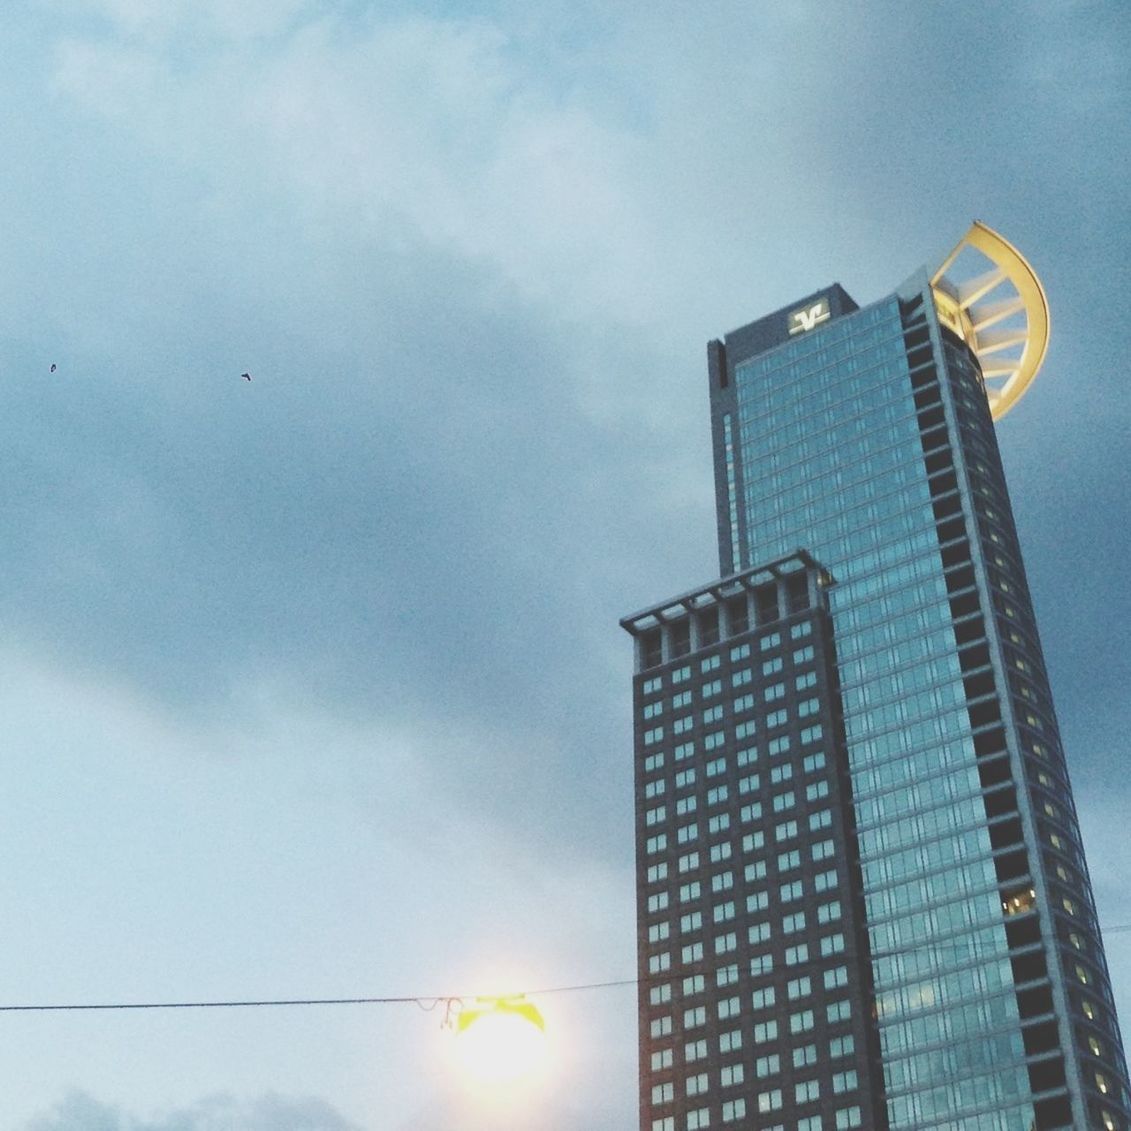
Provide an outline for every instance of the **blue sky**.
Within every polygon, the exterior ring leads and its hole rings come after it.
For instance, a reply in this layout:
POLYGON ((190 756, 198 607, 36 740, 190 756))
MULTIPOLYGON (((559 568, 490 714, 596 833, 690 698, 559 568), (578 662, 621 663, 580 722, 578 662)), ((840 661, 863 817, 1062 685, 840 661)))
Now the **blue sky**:
MULTIPOLYGON (((1104 924, 1131 924, 1125 759, 1131 660, 1110 627, 1131 615, 1126 588, 1128 472, 1126 168, 1131 17, 1119 3, 900 4, 364 3, 359 0, 13 0, 0 31, 0 483, 0 755, 6 818, 0 825, 0 1003, 471 993, 617 980, 634 974, 628 639, 616 619, 716 573, 704 342, 836 279, 864 303, 942 258, 977 216, 1028 255, 1050 295, 1053 341, 1042 377, 999 431, 1104 924)), ((160 1014, 11 1014, 0 1017, 4 1126, 24 1131, 196 1131, 213 1127, 430 1131, 452 1127, 617 1130, 635 1122, 635 1006, 631 988, 545 997, 556 1054, 542 1091, 507 1113, 477 1108, 458 1090, 436 1017, 409 1006, 160 1014)), ((1107 938, 1121 1015, 1131 1018, 1131 931, 1107 938)))

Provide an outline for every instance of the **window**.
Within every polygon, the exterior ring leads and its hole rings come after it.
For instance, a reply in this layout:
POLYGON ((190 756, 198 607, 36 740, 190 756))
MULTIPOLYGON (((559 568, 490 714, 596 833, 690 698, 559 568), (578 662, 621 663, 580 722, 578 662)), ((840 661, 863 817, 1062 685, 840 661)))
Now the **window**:
POLYGON ((756 1023, 753 1027, 753 1039, 755 1043, 764 1043, 777 1040, 778 1034, 778 1024, 775 1019, 756 1023))
POLYGON ((721 665, 721 656, 717 654, 703 658, 700 663, 700 669, 701 673, 706 673, 713 670, 717 670, 721 665))
POLYGON ((836 1037, 830 1040, 829 1051, 830 1058, 836 1058, 846 1056, 854 1055, 854 1037, 850 1034, 845 1036, 836 1037))
POLYGON ((729 998, 722 999, 717 1002, 717 1012, 719 1020, 725 1020, 734 1018, 740 1015, 741 1011, 741 1005, 739 996, 733 996, 729 998))
POLYGON ((694 912, 681 916, 680 923, 680 927, 681 933, 686 933, 701 930, 702 926, 702 914, 699 910, 694 912))
POLYGON ((727 966, 721 967, 716 970, 716 985, 721 988, 734 984, 738 981, 738 968, 737 964, 732 964, 727 966))
POLYGON ((672 697, 671 706, 673 710, 688 707, 691 703, 691 690, 685 690, 672 697))
POLYGON ((748 882, 754 881, 765 878, 767 871, 767 865, 765 859, 759 859, 746 864, 744 871, 744 879, 748 882))
POLYGON ((721 679, 717 679, 704 683, 700 691, 700 698, 705 699, 710 698, 721 693, 722 689, 722 683, 721 679))
POLYGON ((687 1131, 700 1131, 710 1126, 710 1116, 708 1108, 700 1108, 688 1112, 687 1119, 687 1131))
POLYGON ((734 919, 736 911, 734 901, 728 901, 718 905, 713 908, 712 917, 715 923, 725 922, 734 919))
POLYGON ((698 1060, 706 1058, 708 1054, 708 1048, 706 1039, 700 1037, 700 1039, 686 1043, 684 1049, 684 1058, 687 1063, 692 1063, 698 1060))
POLYGON ((814 831, 831 827, 832 823, 832 815, 831 810, 825 809, 810 814, 808 823, 810 831, 814 831))
POLYGON ((770 777, 771 784, 778 784, 793 777, 793 767, 788 762, 772 767, 770 777))
POLYGON ((773 958, 771 954, 754 955, 750 961, 750 973, 752 977, 757 977, 767 975, 773 972, 773 958))
POLYGON ((806 921, 805 913, 801 911, 783 917, 782 922, 782 930, 784 934, 795 933, 804 929, 806 921))
POLYGON ((679 735, 689 732, 693 729, 693 716, 689 715, 675 719, 672 725, 673 733, 679 735))
POLYGON ((721 1053, 728 1053, 741 1050, 742 1046, 742 1034, 741 1030, 735 1030, 720 1034, 719 1041, 719 1048, 721 1053))
POLYGON ((642 711, 642 717, 645 719, 651 719, 661 714, 663 710, 663 700, 657 700, 653 702, 644 704, 642 711))
POLYGON ((711 862, 720 862, 730 858, 732 854, 732 848, 730 842, 729 841, 710 846, 709 854, 711 862))
POLYGON ((672 1031, 672 1019, 671 1014, 653 1019, 650 1023, 650 1034, 653 1038, 670 1035, 672 1031))
MULTIPOLYGON (((826 763, 825 755, 823 751, 818 752, 805 756, 802 763, 803 772, 808 773, 814 772, 825 767, 826 763)), ((802 743, 806 742, 803 731, 802 743)))
POLYGON ((810 1044, 793 1049, 792 1062, 794 1068, 802 1068, 814 1065, 817 1060, 817 1048, 815 1044, 810 1044))
POLYGON ((744 1069, 742 1063, 724 1066, 721 1070, 720 1081, 722 1086, 727 1087, 743 1083, 744 1079, 744 1069))
POLYGON ((662 725, 644 731, 643 741, 645 746, 652 745, 662 740, 664 736, 664 727, 662 725))
POLYGON ((666 863, 649 865, 647 872, 647 883, 654 883, 666 879, 668 875, 668 867, 666 863))
POLYGON ((835 869, 817 874, 814 881, 815 890, 819 893, 835 889, 838 884, 838 878, 835 869))
POLYGON ((769 922, 759 922, 751 925, 748 930, 748 938, 751 945, 755 945, 759 943, 767 941, 770 937, 771 931, 769 922))
POLYGON ((835 1126, 838 1131, 849 1131, 849 1129, 860 1127, 862 1123, 861 1109, 858 1105, 838 1110, 835 1115, 835 1126))
POLYGON ((758 1010, 772 1007, 775 1002, 776 995, 774 986, 766 986, 753 992, 752 997, 752 1008, 758 1010))
MULTIPOLYGON (((767 729, 783 726, 788 722, 788 709, 780 709, 766 716, 766 725, 767 729)), ((771 756, 779 751, 775 747, 772 741, 769 750, 771 756)), ((784 748, 788 748, 788 742, 784 748)))
POLYGON ((769 741, 767 749, 770 756, 776 756, 787 752, 790 748, 790 739, 788 733, 775 738, 769 741))
MULTIPOLYGON (((693 786, 696 780, 696 770, 692 767, 676 772, 675 779, 675 788, 678 790, 693 786)), ((677 761, 678 759, 678 752, 679 748, 677 748, 677 761)))
POLYGON ((686 844, 698 838, 698 826, 697 822, 691 822, 682 826, 677 829, 677 841, 681 844, 686 844))
POLYGON ((686 1080, 686 1093, 689 1097, 704 1094, 708 1089, 708 1077, 706 1073, 700 1073, 688 1077, 686 1080))
POLYGON ((752 671, 748 668, 744 668, 732 673, 731 680, 731 684, 732 688, 738 688, 752 683, 752 671))
POLYGON ((647 905, 648 912, 653 913, 668 908, 669 896, 667 891, 662 891, 648 896, 647 905))
POLYGON ((814 861, 834 858, 835 854, 834 842, 831 839, 813 843, 811 850, 811 856, 814 861))
POLYGON ((740 822, 745 823, 761 819, 763 810, 761 802, 756 802, 743 806, 740 812, 740 822))
POLYGON ((694 996, 705 991, 705 977, 702 973, 683 978, 682 991, 684 997, 694 996))
POLYGON ((723 716, 723 708, 722 704, 717 704, 702 713, 702 721, 704 726, 721 720, 723 716))
POLYGON ((755 1074, 757 1078, 761 1079, 780 1072, 780 1055, 775 1053, 770 1055, 756 1058, 755 1065, 755 1074))
POLYGON ((847 986, 848 980, 848 974, 846 966, 840 966, 824 971, 823 978, 823 985, 826 990, 847 986))
POLYGON ((647 838, 645 848, 646 854, 650 855, 655 854, 666 849, 667 845, 667 835, 662 833, 647 838))
POLYGON ((809 958, 809 951, 808 944, 803 943, 787 948, 785 954, 785 962, 787 966, 797 965, 808 962, 809 958))
POLYGON ((764 890, 759 890, 749 894, 746 901, 746 911, 753 912, 766 909, 769 902, 768 891, 764 890))
POLYGON ((787 996, 789 1000, 796 1000, 802 997, 807 996, 812 992, 811 979, 808 975, 802 977, 790 980, 787 984, 787 996))
POLYGON ((714 949, 716 955, 732 952, 737 948, 737 935, 733 932, 730 932, 716 937, 714 941, 714 949))
POLYGON ((688 884, 681 885, 679 891, 679 896, 680 902, 686 902, 700 898, 701 893, 701 885, 700 881, 694 881, 688 884))
POLYGON ((689 795, 678 799, 676 803, 676 814, 682 816, 694 811, 697 809, 697 798, 693 795, 689 795))
POLYGON ((858 1086, 858 1078, 856 1070, 848 1071, 834 1074, 832 1078, 832 1089, 835 1094, 842 1094, 849 1091, 855 1090, 858 1086))
POLYGON ((706 1022, 706 1007, 701 1005, 690 1008, 684 1011, 683 1019, 684 1029, 690 1029, 704 1025, 706 1022))
POLYGON ((746 1113, 746 1103, 744 1098, 738 1098, 733 1100, 725 1101, 722 1106, 722 1119, 724 1123, 734 1122, 745 1117, 746 1113))
POLYGON ((800 1103, 811 1102, 819 1099, 819 1083, 817 1080, 801 1081, 795 1085, 795 1102, 800 1103))
POLYGON ((797 1131, 822 1131, 823 1124, 822 1117, 818 1114, 799 1119, 797 1125, 797 1131))
POLYGON ((772 807, 774 812, 782 812, 795 807, 796 801, 795 793, 791 790, 774 796, 772 800, 772 807))
POLYGON ((827 780, 822 780, 809 784, 806 788, 806 801, 811 802, 828 796, 829 792, 829 784, 827 780))
POLYGON ((666 807, 662 805, 646 810, 645 815, 645 822, 646 826, 653 826, 666 820, 666 807))
POLYGON ((651 1099, 653 1104, 669 1103, 674 1099, 674 1086, 670 1081, 653 1086, 651 1093, 651 1099))
POLYGON ((732 712, 736 715, 753 709, 755 705, 754 694, 747 694, 736 698, 732 701, 732 712))
POLYGON ((757 1110, 761 1113, 765 1113, 782 1109, 783 1104, 781 1089, 774 1089, 770 1091, 758 1094, 757 1099, 757 1110))
POLYGON ((792 850, 785 853, 779 854, 777 858, 777 867, 779 872, 784 872, 800 867, 800 850, 792 850))
POLYGON ((649 973, 655 974, 663 972, 670 969, 671 961, 671 957, 669 952, 663 952, 649 956, 648 961, 648 965, 649 973))
POLYGON ((661 768, 664 764, 664 753, 660 751, 647 756, 644 761, 644 766, 645 772, 653 772, 661 768))
POLYGON ((760 776, 756 773, 751 774, 739 779, 738 786, 738 790, 740 794, 744 794, 756 791, 760 785, 760 776))
POLYGON ((662 689, 662 677, 657 676, 644 681, 642 687, 642 694, 647 695, 652 694, 662 689))
POLYGON ((745 643, 732 648, 730 652, 730 661, 735 662, 750 656, 750 643, 745 643))
POLYGON ((799 691, 816 686, 817 680, 816 672, 811 670, 795 677, 795 689, 799 691))
POLYGON ((814 659, 814 646, 811 644, 795 650, 792 655, 792 660, 795 665, 799 665, 814 659))
POLYGON ((831 1023, 842 1021, 849 1020, 851 1016, 851 1003, 847 1000, 841 1000, 829 1004, 826 1008, 827 1020, 831 1023))
POLYGON ((790 1015, 789 1022, 790 1030, 791 1034, 795 1034, 809 1031, 813 1029, 815 1024, 815 1018, 813 1010, 803 1010, 790 1015))
POLYGON ((650 1063, 653 1071, 671 1067, 673 1062, 673 1052, 671 1048, 655 1051, 651 1054, 650 1063))
POLYGON ((646 783, 645 788, 645 798, 652 799, 664 793, 666 788, 666 783, 664 779, 660 778, 646 783))
POLYGON ((819 945, 821 957, 826 957, 844 952, 845 946, 844 937, 842 933, 838 933, 821 939, 819 945))
POLYGON ((705 770, 707 777, 711 777, 718 776, 725 773, 726 765, 724 758, 719 758, 707 763, 705 770))
POLYGON ((691 672, 690 666, 685 666, 675 670, 671 674, 671 681, 674 686, 687 681, 690 678, 691 672))
POLYGON ((775 841, 780 842, 798 836, 798 823, 795 819, 776 825, 774 831, 775 841))
POLYGON ((803 881, 799 879, 780 886, 779 893, 780 901, 784 903, 798 900, 802 898, 803 894, 803 881))
POLYGON ((709 834, 716 834, 730 828, 730 815, 726 812, 713 815, 708 819, 708 828, 709 834))
POLYGON ((725 784, 714 787, 708 791, 707 798, 707 803, 710 807, 728 801, 728 788, 725 784))
POLYGON ((665 920, 651 925, 648 929, 648 942, 653 943, 667 939, 670 934, 670 927, 669 922, 665 920))
POLYGON ((781 642, 781 636, 780 632, 774 632, 760 638, 759 645, 761 651, 765 651, 780 646, 781 642))
POLYGON ((796 640, 811 635, 812 631, 812 622, 808 621, 804 621, 792 625, 790 629, 790 638, 796 640))
POLYGON ((704 954, 704 947, 702 942, 698 941, 681 947, 681 959, 684 964, 689 964, 695 962, 702 961, 704 954))
POLYGON ((818 924, 826 924, 840 919, 842 915, 841 903, 838 901, 833 901, 828 903, 820 905, 817 910, 818 924))
POLYGON ((712 893, 719 893, 733 888, 734 881, 733 872, 729 871, 714 874, 711 878, 711 889, 712 893))

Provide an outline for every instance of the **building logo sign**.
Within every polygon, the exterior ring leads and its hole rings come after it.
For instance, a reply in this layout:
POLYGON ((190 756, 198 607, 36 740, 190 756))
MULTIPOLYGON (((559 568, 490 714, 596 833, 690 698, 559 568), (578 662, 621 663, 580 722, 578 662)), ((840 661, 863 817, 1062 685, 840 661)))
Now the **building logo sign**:
POLYGON ((788 314, 789 334, 793 335, 811 330, 831 317, 829 306, 827 299, 821 299, 807 307, 788 314))

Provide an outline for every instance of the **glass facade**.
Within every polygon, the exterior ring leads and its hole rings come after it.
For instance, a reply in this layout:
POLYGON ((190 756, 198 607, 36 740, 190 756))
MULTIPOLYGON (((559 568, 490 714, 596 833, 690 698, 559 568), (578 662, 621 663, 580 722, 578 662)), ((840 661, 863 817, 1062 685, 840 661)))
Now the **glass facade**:
MULTIPOLYGON (((926 279, 862 310, 846 301, 839 316, 809 332, 755 352, 718 344, 712 356, 715 415, 737 413, 738 431, 727 476, 742 483, 738 523, 730 517, 730 487, 719 505, 720 557, 746 565, 803 546, 826 565, 840 581, 830 596, 856 816, 888 1116, 892 1128, 1004 1131, 1067 1127, 1127 1127, 1126 1071, 1040 649, 978 361, 963 342, 940 325, 926 279), (1105 1064, 1099 1065, 1080 1025, 1093 1023, 1078 1005, 1076 965, 1083 950, 1091 957, 1092 986, 1102 985, 1105 1064), (1075 884, 1079 906, 1066 912, 1068 891, 1050 863, 1075 884), (1109 1083, 1105 1092, 1093 1087, 1097 1073, 1109 1083)), ((716 468, 722 464, 716 425, 716 468)))
MULTIPOLYGON (((777 1032, 772 1039, 742 997, 737 1040, 761 1045, 759 1055, 741 1061, 740 1084, 713 1028, 703 1032, 703 1070, 682 1060, 678 1040, 665 1052, 661 1041, 698 1014, 672 1010, 666 1035, 653 1032, 658 953, 669 954, 672 994, 686 990, 683 950, 656 951, 657 837, 675 837, 671 866, 679 869, 681 822, 666 828, 679 778, 664 779, 680 749, 691 770, 732 774, 745 748, 732 710, 692 712, 687 736, 648 716, 677 656, 695 657, 737 630, 724 595, 713 628, 702 628, 698 604, 685 600, 621 622, 636 638, 637 816, 641 998, 642 1128, 667 1131, 738 1121, 740 1126, 800 1131, 856 1126, 921 1131, 1129 1131, 1131 1120, 1127 1070, 1053 706, 978 357, 938 316, 933 288, 925 276, 864 309, 834 285, 708 345, 720 563, 726 578, 699 593, 728 594, 743 577, 798 554, 836 580, 820 591, 827 645, 817 698, 796 682, 770 679, 762 693, 781 685, 780 702, 763 702, 757 728, 771 734, 775 721, 799 728, 806 701, 821 703, 824 758, 841 768, 832 852, 849 891, 843 978, 863 1013, 851 1063, 837 1062, 835 1033, 801 1045, 802 1069, 773 1074, 795 1055, 792 998, 827 974, 820 966, 783 973, 785 951, 774 949, 777 1032), (853 1104, 833 1103, 845 1087, 851 1071, 853 1104)), ((802 853, 797 879, 771 874, 768 937, 823 959, 814 906, 799 919, 787 905, 792 883, 809 899, 824 866, 802 853)), ((704 949, 708 1017, 728 998, 709 979, 728 962, 704 949)), ((776 835, 775 797, 798 793, 784 789, 763 799, 762 835, 776 835)), ((783 613, 754 599, 751 625, 783 613)))

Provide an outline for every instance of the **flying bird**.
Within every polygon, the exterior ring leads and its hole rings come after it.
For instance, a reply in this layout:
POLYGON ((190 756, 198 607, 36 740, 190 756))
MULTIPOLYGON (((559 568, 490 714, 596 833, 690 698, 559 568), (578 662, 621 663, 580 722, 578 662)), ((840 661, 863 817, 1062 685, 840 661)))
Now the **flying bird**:
POLYGON ((240 375, 245 379, 250 382, 252 378, 249 372, 245 372, 240 375))
POLYGON ((58 366, 54 363, 52 363, 50 367, 50 372, 52 373, 56 372, 58 366))

